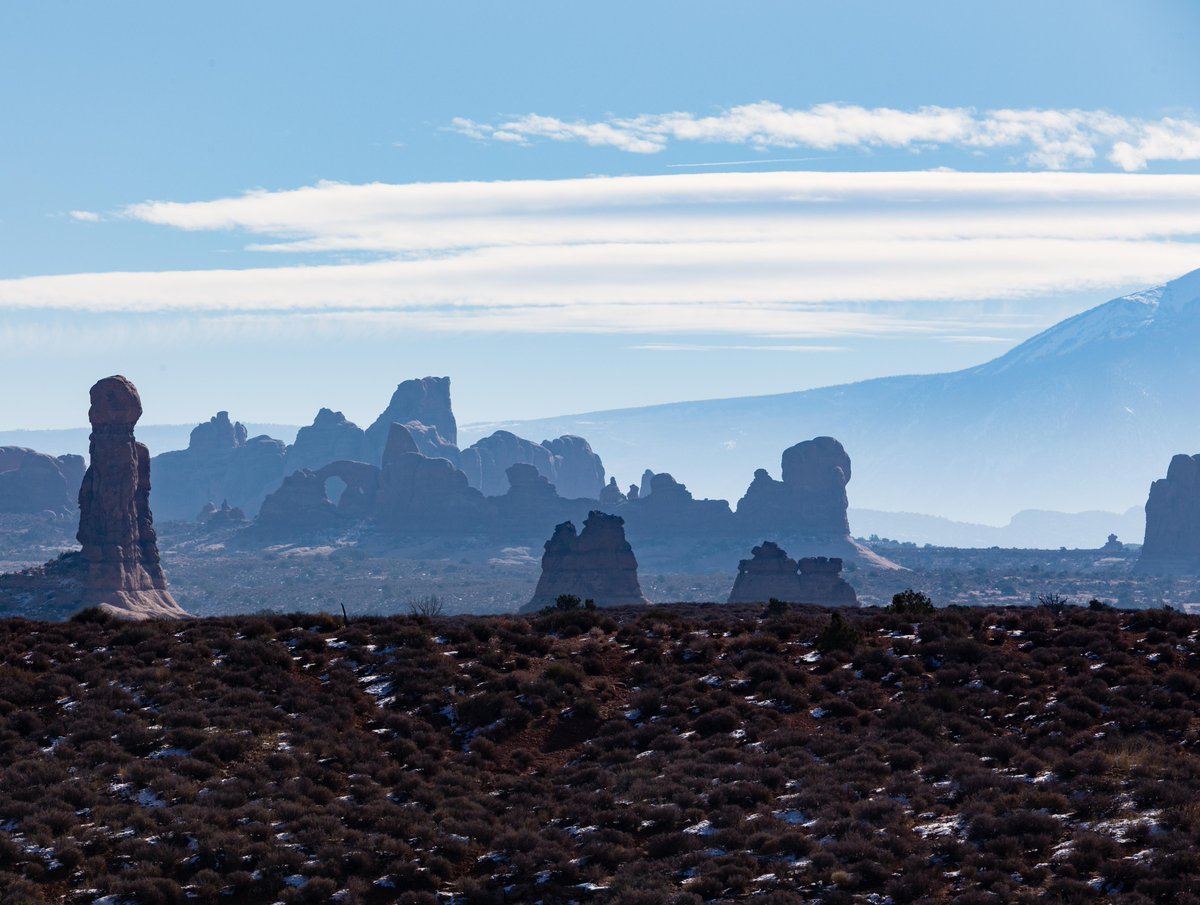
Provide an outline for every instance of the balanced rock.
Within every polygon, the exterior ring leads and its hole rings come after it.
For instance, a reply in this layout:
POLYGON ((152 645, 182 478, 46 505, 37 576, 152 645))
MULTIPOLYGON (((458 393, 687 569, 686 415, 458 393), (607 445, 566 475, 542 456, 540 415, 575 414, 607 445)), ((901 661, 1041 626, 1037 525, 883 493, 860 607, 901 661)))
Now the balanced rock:
POLYGON ((1200 455, 1191 456, 1180 454, 1172 458, 1165 478, 1153 481, 1145 508, 1146 526, 1144 542, 1136 570, 1143 573, 1168 574, 1200 574, 1200 455))
POLYGON ((150 458, 146 447, 134 439, 134 426, 143 412, 136 388, 125 377, 115 376, 100 381, 91 388, 89 418, 92 428, 89 452, 90 463, 79 488, 79 526, 77 537, 82 550, 64 555, 42 567, 0 577, 0 602, 5 610, 25 609, 28 615, 66 615, 83 606, 95 606, 126 619, 181 618, 188 616, 171 597, 160 561, 150 507, 150 458))
POLYGON ((842 559, 834 557, 804 557, 798 561, 791 559, 775 542, 766 541, 752 549, 752 559, 740 561, 737 575, 728 603, 746 603, 765 602, 774 599, 789 603, 802 603, 829 606, 857 606, 857 597, 853 587, 841 578, 842 559))
POLYGON ((574 595, 583 600, 591 599, 597 606, 612 606, 649 603, 641 591, 637 573, 637 560, 625 536, 623 518, 592 510, 584 523, 583 531, 577 534, 574 524, 570 521, 559 524, 545 545, 541 573, 533 598, 525 609, 537 609, 554 604, 560 595, 574 595))

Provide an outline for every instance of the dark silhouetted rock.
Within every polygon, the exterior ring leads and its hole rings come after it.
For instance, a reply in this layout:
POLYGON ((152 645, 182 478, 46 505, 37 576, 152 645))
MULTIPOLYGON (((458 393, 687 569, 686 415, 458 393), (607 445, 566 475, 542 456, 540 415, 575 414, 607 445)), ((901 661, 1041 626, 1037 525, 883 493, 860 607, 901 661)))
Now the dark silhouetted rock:
POLYGON ((493 531, 512 541, 543 538, 553 526, 567 519, 582 519, 595 504, 594 500, 582 499, 570 500, 562 498, 555 487, 530 464, 518 463, 509 467, 507 474, 509 488, 507 494, 486 500, 494 513, 493 531))
POLYGON ((1166 477, 1152 482, 1146 506, 1146 532, 1140 557, 1136 567, 1139 572, 1157 574, 1200 574, 1200 455, 1191 456, 1181 454, 1172 457, 1166 477))
POLYGON ((774 481, 764 469, 757 470, 746 493, 736 506, 739 523, 746 531, 782 533, 819 538, 849 536, 846 486, 851 476, 850 460, 840 442, 830 437, 819 437, 798 444, 784 451, 782 458, 782 481, 774 481))
POLYGON ((355 461, 375 464, 377 460, 364 430, 346 419, 342 413, 322 407, 311 424, 298 430, 295 443, 287 448, 284 466, 285 473, 289 474, 300 469, 318 470, 324 466, 335 461, 355 461))
POLYGON ((135 441, 133 428, 143 412, 136 388, 125 377, 115 376, 99 381, 90 390, 89 420, 92 426, 89 453, 90 462, 79 488, 79 553, 67 554, 41 568, 0 577, 0 600, 6 609, 23 606, 43 615, 65 615, 84 606, 95 606, 126 619, 183 618, 187 615, 172 598, 161 566, 149 503, 150 485, 150 458, 145 446, 135 441))
POLYGON ((264 435, 247 439, 245 426, 230 420, 227 412, 219 412, 216 416, 192 431, 188 449, 162 453, 153 459, 156 481, 154 505, 162 520, 187 520, 208 503, 223 499, 249 513, 257 513, 265 496, 279 484, 284 472, 285 447, 282 442, 264 435))
POLYGON ((729 597, 728 603, 746 603, 765 602, 774 599, 789 603, 803 603, 830 606, 857 606, 857 597, 853 588, 841 578, 842 560, 838 558, 816 557, 805 557, 798 562, 792 559, 775 542, 766 541, 752 549, 752 559, 740 560, 737 577, 729 597))
POLYGON ((636 484, 631 484, 626 494, 626 499, 630 501, 636 500, 640 498, 640 487, 636 484))
POLYGON ((449 377, 427 377, 405 381, 398 386, 387 407, 366 431, 367 436, 375 455, 371 460, 373 464, 381 461, 386 446, 391 424, 415 422, 433 429, 437 432, 415 437, 423 453, 432 456, 444 456, 457 463, 457 424, 452 411, 449 377), (436 438, 437 449, 431 448, 436 438))
POLYGON ((533 598, 527 608, 534 609, 553 605, 560 595, 574 595, 583 600, 591 599, 598 607, 648 603, 641 590, 637 574, 637 560, 626 538, 621 517, 592 510, 584 523, 583 531, 577 534, 573 523, 567 522, 558 525, 545 545, 541 574, 533 598))
POLYGON ((482 494, 469 485, 466 475, 445 458, 434 458, 410 451, 413 439, 409 425, 392 424, 384 453, 374 520, 384 529, 397 533, 422 534, 451 532, 480 533, 488 527, 490 511, 482 494))
POLYGON ((631 532, 639 539, 683 539, 732 533, 734 526, 733 514, 725 500, 696 500, 684 484, 678 482, 668 473, 653 474, 650 483, 650 492, 641 494, 638 499, 629 501, 621 512, 628 517, 631 532))
POLYGON ((82 457, 74 456, 58 458, 21 447, 0 447, 0 512, 15 513, 32 513, 50 511, 61 514, 73 508, 72 494, 77 494, 82 478, 74 474, 74 460, 82 461, 82 457))
POLYGON ((1125 544, 1119 540, 1116 534, 1110 533, 1105 544, 1100 548, 1100 552, 1116 554, 1125 551, 1125 544))
POLYGON ((614 476, 609 482, 601 491, 599 497, 600 504, 607 508, 614 508, 625 502, 627 498, 621 491, 614 476))
POLYGON ((560 496, 567 498, 597 499, 605 483, 605 471, 601 458, 594 452, 586 439, 573 435, 563 435, 556 439, 542 441, 541 445, 552 454, 552 474, 546 475, 555 486, 560 496))
POLYGON ((326 479, 307 469, 301 469, 285 477, 279 488, 268 495, 263 502, 254 526, 256 533, 274 538, 285 538, 323 532, 343 526, 346 521, 338 514, 337 507, 327 496, 325 487, 326 479))
POLYGON ((337 510, 342 517, 348 519, 364 519, 374 515, 378 502, 378 495, 382 473, 380 468, 360 461, 348 461, 344 460, 330 463, 317 470, 316 474, 326 485, 326 493, 329 480, 335 478, 341 481, 344 487, 338 499, 337 510))

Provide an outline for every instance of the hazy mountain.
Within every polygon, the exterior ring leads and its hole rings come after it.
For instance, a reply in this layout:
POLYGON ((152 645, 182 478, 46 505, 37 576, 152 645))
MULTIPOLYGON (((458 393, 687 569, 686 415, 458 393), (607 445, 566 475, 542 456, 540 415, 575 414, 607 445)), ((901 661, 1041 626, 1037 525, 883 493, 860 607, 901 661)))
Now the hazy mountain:
POLYGON ((1173 453, 1200 451, 1200 421, 1197 417, 1200 357, 1200 270, 1165 285, 1116 299, 1057 324, 987 364, 952 373, 887 378, 786 394, 692 402, 593 413, 506 424, 507 429, 531 437, 576 433, 586 436, 623 485, 636 480, 644 468, 668 470, 697 494, 738 499, 758 466, 777 474, 781 450, 800 440, 827 433, 841 440, 854 461, 854 476, 848 490, 853 507, 934 514, 963 521, 1003 524, 1019 509, 1125 511, 1144 502, 1151 480, 1163 474, 1173 453))

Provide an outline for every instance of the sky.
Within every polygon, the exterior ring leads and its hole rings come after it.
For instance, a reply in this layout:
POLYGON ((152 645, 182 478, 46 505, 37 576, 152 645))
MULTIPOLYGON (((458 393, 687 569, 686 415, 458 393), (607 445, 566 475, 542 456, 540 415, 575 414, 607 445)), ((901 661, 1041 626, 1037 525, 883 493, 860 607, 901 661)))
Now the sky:
POLYGON ((199 422, 222 408, 243 421, 306 424, 322 405, 369 424, 403 378, 450 374, 460 422, 512 420, 671 401, 781 392, 898 373, 952 370, 988 360, 1069 314, 1200 267, 1200 6, 1190 2, 1077 2, 605 3, 84 3, 0 4, 0 387, 0 430, 84 425, 87 385, 109 373, 125 373, 141 388, 148 424, 199 422))

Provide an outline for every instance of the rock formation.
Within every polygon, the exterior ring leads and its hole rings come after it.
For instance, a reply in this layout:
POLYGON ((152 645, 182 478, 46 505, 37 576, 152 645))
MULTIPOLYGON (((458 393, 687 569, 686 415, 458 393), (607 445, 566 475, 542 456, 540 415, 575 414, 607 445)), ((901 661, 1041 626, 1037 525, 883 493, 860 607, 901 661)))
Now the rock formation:
POLYGON ((774 599, 790 603, 803 603, 830 606, 857 606, 856 592, 840 575, 843 561, 839 558, 809 557, 793 560, 775 542, 765 541, 752 549, 752 559, 740 561, 737 576, 728 600, 729 603, 746 603, 765 602, 774 599))
POLYGON ((181 618, 187 615, 172 598, 160 562, 150 505, 150 457, 146 447, 134 439, 134 427, 143 410, 134 384, 119 375, 101 380, 91 388, 89 466, 84 475, 79 496, 80 524, 77 536, 87 571, 84 594, 85 599, 125 618, 181 618))
POLYGON ((567 498, 597 499, 601 490, 605 485, 605 471, 601 458, 594 452, 586 439, 573 435, 563 435, 556 439, 542 441, 541 446, 547 449, 552 457, 553 474, 547 476, 555 486, 560 496, 567 498))
POLYGON ((223 499, 249 513, 257 513, 265 496, 278 485, 284 473, 285 446, 282 442, 264 435, 248 439, 246 429, 241 423, 231 422, 227 412, 223 411, 192 431, 187 449, 162 453, 153 459, 156 482, 154 505, 161 520, 189 520, 208 503, 223 499))
POLYGON ((494 497, 505 494, 509 488, 507 469, 514 464, 528 464, 549 481, 554 484, 555 472, 552 453, 545 447, 506 431, 500 430, 478 441, 460 453, 460 465, 472 487, 479 489, 485 496, 494 497))
POLYGON ((375 454, 372 463, 382 462, 392 423, 406 424, 414 422, 432 429, 415 438, 420 445, 424 441, 421 451, 429 456, 444 456, 457 464, 457 424, 451 408, 450 377, 426 377, 404 381, 398 385, 387 407, 365 432, 375 454))
POLYGON ((327 496, 325 488, 326 480, 310 470, 302 469, 285 477, 279 487, 265 498, 255 523, 255 532, 279 539, 302 536, 309 533, 326 531, 343 525, 344 521, 338 514, 337 507, 327 496))
POLYGON ((0 512, 17 513, 32 513, 49 511, 60 514, 72 509, 82 478, 82 458, 78 456, 55 457, 20 447, 0 447, 0 512))
POLYGON ((647 496, 651 493, 654 474, 648 467, 644 471, 640 481, 639 491, 639 495, 643 498, 647 496))
POLYGON ((841 444, 831 437, 820 437, 794 445, 783 452, 781 464, 782 481, 774 481, 763 468, 756 471, 752 483, 736 507, 739 521, 746 530, 784 532, 795 535, 815 537, 847 536, 849 532, 846 486, 852 476, 850 460, 841 444))
POLYGON ((330 463, 337 461, 352 461, 376 463, 374 453, 364 430, 346 419, 342 413, 322 407, 311 424, 298 430, 294 444, 287 448, 284 463, 284 473, 289 474, 301 469, 317 470, 330 463))
POLYGON ((1156 574, 1200 574, 1200 455, 1191 456, 1180 454, 1172 458, 1165 478, 1152 482, 1146 506, 1146 533, 1136 572, 1156 574))
POLYGON ((508 489, 506 474, 508 467, 514 464, 530 464, 556 488, 562 498, 583 498, 597 500, 604 483, 604 468, 600 457, 594 453, 585 438, 567 435, 538 444, 501 429, 460 452, 459 465, 472 485, 489 497, 503 495, 508 489))
POLYGON ((637 575, 637 560, 626 538, 621 517, 592 510, 584 523, 583 531, 577 534, 574 524, 568 521, 558 525, 545 545, 541 574, 533 597, 526 609, 536 609, 553 605, 560 595, 574 595, 583 600, 591 599, 598 607, 648 603, 641 590, 637 575))
POLYGON ((466 475, 445 458, 432 458, 410 450, 414 439, 408 427, 395 423, 391 427, 383 458, 375 519, 382 528, 401 533, 432 533, 448 531, 478 532, 487 527, 489 511, 484 496, 477 490, 469 486, 466 475))
POLYGON ((614 508, 619 506, 627 500, 626 494, 622 493, 614 476, 609 482, 601 491, 599 495, 599 500, 602 506, 606 508, 614 508))
POLYGON ((223 501, 220 508, 209 502, 197 517, 197 522, 207 528, 215 530, 221 528, 242 527, 248 522, 243 509, 229 506, 228 501, 223 501))
POLYGON ((143 412, 136 388, 125 377, 115 376, 100 381, 91 388, 89 465, 79 491, 80 522, 77 537, 82 547, 78 553, 68 554, 38 569, 0 578, 0 597, 6 604, 20 606, 35 603, 60 614, 84 606, 98 606, 115 615, 128 619, 181 618, 187 615, 172 598, 160 562, 150 505, 150 458, 146 447, 134 440, 134 426, 143 412))
POLYGON ((629 500, 621 512, 628 516, 631 531, 639 538, 669 539, 701 537, 733 533, 734 518, 727 502, 723 500, 696 500, 684 484, 677 482, 668 472, 654 474, 650 480, 649 494, 644 491, 636 500, 629 500))

